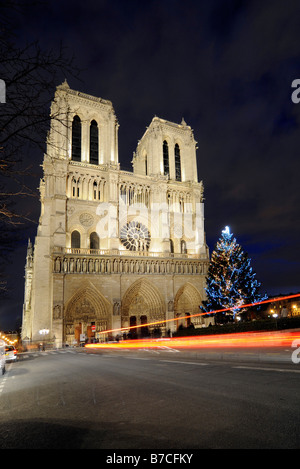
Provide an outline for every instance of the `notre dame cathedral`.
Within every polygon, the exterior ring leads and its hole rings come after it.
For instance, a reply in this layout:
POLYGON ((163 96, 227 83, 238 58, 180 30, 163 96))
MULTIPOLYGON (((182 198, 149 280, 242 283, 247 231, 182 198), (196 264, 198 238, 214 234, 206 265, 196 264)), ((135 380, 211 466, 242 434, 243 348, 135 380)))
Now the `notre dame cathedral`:
POLYGON ((43 163, 43 176, 40 182, 41 211, 36 238, 32 245, 29 240, 25 271, 25 293, 23 311, 22 340, 40 341, 40 330, 47 330, 46 339, 58 346, 86 341, 106 340, 109 330, 114 337, 122 327, 122 333, 132 326, 150 325, 138 328, 138 334, 151 334, 158 325, 162 334, 176 330, 180 325, 187 326, 191 320, 195 328, 205 323, 201 316, 190 319, 188 315, 200 313, 199 307, 205 298, 205 280, 209 262, 209 254, 205 239, 203 205, 203 184, 197 180, 196 142, 191 128, 183 119, 179 125, 155 116, 139 142, 132 158, 132 173, 120 169, 118 150, 118 122, 111 102, 70 89, 66 81, 57 88, 51 108, 51 126, 47 139, 47 148, 43 163))

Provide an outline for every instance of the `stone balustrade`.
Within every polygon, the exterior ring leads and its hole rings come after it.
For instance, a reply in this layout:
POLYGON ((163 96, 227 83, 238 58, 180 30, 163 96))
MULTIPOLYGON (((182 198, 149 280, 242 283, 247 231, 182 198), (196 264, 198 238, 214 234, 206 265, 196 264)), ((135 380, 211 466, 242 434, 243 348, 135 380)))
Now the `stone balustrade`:
POLYGON ((183 254, 170 254, 166 257, 163 253, 133 252, 113 250, 73 249, 55 249, 52 254, 53 268, 53 273, 70 274, 77 274, 81 273, 94 274, 186 274, 202 274, 206 275, 209 264, 207 260, 201 260, 197 255, 183 254))

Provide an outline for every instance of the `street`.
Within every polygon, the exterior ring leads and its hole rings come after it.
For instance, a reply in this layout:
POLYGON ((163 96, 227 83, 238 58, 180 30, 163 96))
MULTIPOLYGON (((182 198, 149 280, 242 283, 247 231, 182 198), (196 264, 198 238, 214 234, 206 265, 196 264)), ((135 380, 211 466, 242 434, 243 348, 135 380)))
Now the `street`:
POLYGON ((300 398, 299 392, 300 378, 300 366, 289 361, 262 361, 231 359, 209 359, 167 351, 94 352, 76 348, 26 354, 15 363, 7 364, 7 373, 0 378, 0 448, 57 449, 174 449, 178 450, 197 449, 214 449, 299 448, 300 398))

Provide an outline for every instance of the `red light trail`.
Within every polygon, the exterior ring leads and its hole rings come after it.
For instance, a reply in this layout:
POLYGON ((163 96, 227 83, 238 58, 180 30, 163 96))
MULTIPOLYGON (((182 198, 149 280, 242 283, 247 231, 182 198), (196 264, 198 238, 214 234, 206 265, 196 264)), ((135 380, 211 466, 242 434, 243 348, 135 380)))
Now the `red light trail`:
POLYGON ((127 331, 132 329, 136 329, 148 326, 159 325, 163 323, 188 319, 201 316, 214 314, 228 311, 232 311, 234 309, 240 309, 247 308, 268 303, 271 303, 300 297, 300 293, 297 294, 281 297, 265 300, 249 304, 244 304, 239 306, 226 308, 221 309, 207 312, 194 314, 192 315, 179 317, 177 318, 167 319, 149 323, 132 326, 101 331, 100 334, 108 334, 114 332, 118 332, 127 331))
POLYGON ((283 331, 278 331, 274 332, 250 332, 244 333, 222 334, 207 336, 194 336, 177 338, 159 339, 144 339, 128 340, 112 343, 86 344, 85 347, 95 349, 111 349, 115 350, 122 349, 190 349, 215 348, 253 348, 257 347, 261 348, 276 347, 290 347, 293 341, 297 340, 300 345, 300 331, 291 332, 283 331))
MULTIPOLYGON (((300 331, 275 331, 273 332, 246 332, 236 333, 194 336, 176 338, 150 339, 140 339, 120 341, 121 342, 106 343, 86 344, 85 348, 102 349, 150 349, 183 349, 220 348, 247 348, 260 347, 264 348, 271 347, 290 347, 293 341, 298 341, 300 346, 300 331)), ((208 313, 200 313, 188 316, 149 323, 146 324, 102 331, 102 334, 120 331, 127 331, 130 329, 136 329, 151 325, 157 325, 173 321, 211 314, 215 314, 221 312, 229 311, 233 308, 224 308, 224 309, 212 311, 208 313)), ((300 297, 300 294, 297 294, 271 299, 237 307, 236 309, 241 308, 250 307, 263 304, 276 302, 300 297)))

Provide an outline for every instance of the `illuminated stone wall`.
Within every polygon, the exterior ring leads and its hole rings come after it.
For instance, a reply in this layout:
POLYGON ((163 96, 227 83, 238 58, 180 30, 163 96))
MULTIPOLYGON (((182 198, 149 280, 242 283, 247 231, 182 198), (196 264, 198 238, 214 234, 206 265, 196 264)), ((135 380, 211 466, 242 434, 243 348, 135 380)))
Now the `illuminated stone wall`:
MULTIPOLYGON (((66 82, 57 88, 51 111, 54 118, 48 137, 47 151, 43 163, 43 177, 40 184, 41 214, 32 255, 26 265, 25 295, 22 337, 34 341, 39 340, 39 329, 49 329, 48 339, 59 345, 76 341, 81 333, 92 339, 103 339, 102 330, 123 328, 133 324, 160 321, 162 331, 176 329, 178 321, 170 322, 166 327, 163 321, 198 311, 204 295, 205 278, 209 262, 204 230, 203 185, 197 176, 196 147, 192 129, 183 121, 179 125, 155 117, 139 142, 132 161, 133 172, 122 171, 119 164, 118 149, 118 124, 111 102, 71 90, 66 82), (79 121, 80 131, 74 127, 79 121)), ((196 317, 192 322, 198 327, 203 321, 196 317)))

